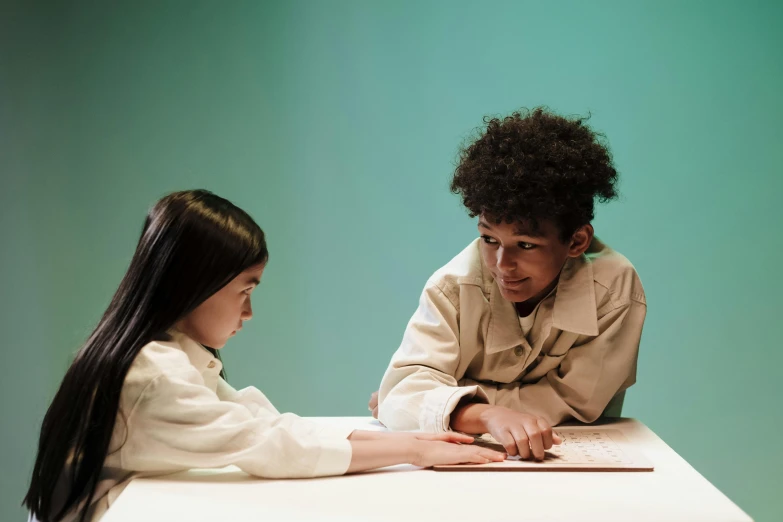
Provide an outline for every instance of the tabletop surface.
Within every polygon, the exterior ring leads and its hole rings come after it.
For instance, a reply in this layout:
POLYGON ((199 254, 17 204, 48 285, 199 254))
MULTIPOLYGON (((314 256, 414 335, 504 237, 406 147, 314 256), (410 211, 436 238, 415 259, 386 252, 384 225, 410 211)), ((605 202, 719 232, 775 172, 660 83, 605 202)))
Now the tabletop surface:
MULTIPOLYGON (((653 472, 499 472, 477 471, 441 472, 404 465, 346 476, 295 480, 268 480, 252 477, 234 467, 212 470, 193 470, 161 477, 134 479, 105 515, 103 522, 175 520, 201 521, 276 520, 372 521, 497 520, 708 521, 751 521, 748 516, 643 424, 633 419, 612 419, 601 426, 620 430, 630 445, 654 465, 653 472)), ((345 425, 368 430, 385 430, 375 419, 364 417, 311 417, 314 421, 345 425)))

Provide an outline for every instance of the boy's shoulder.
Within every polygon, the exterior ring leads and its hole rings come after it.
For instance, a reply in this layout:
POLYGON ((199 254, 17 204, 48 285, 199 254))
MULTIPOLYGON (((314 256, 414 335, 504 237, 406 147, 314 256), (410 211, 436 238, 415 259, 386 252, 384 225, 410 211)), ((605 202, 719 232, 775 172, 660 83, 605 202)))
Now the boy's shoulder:
POLYGON ((491 280, 487 280, 488 272, 484 270, 479 248, 478 237, 447 263, 435 272, 428 280, 428 284, 437 286, 442 291, 452 300, 459 291, 459 286, 465 284, 478 286, 488 293, 486 286, 491 280))
POLYGON ((645 304, 646 300, 641 281, 635 268, 628 258, 597 238, 594 239, 585 255, 585 257, 591 268, 594 282, 605 289, 614 299, 630 299, 645 304))

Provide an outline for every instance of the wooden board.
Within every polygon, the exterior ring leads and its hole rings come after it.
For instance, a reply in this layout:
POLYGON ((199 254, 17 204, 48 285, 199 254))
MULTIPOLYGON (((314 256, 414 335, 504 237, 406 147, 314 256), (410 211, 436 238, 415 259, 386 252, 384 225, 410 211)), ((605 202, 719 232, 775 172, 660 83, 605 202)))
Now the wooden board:
MULTIPOLYGON (((548 450, 543 461, 522 460, 518 457, 510 457, 503 462, 496 462, 485 464, 467 464, 434 466, 433 469, 439 471, 611 471, 654 471, 654 466, 630 444, 619 430, 592 427, 564 427, 553 430, 563 439, 563 443, 548 450)), ((506 451, 491 435, 486 434, 476 438, 475 444, 502 451, 506 451)))

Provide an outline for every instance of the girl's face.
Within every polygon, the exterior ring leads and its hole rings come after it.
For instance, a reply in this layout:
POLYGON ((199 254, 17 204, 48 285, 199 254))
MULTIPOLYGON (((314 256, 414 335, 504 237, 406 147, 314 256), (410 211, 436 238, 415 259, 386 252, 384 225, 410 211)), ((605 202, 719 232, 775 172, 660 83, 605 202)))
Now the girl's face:
POLYGON ((252 318, 251 294, 260 282, 265 265, 261 264, 247 269, 206 300, 176 324, 176 328, 196 341, 205 346, 216 349, 222 348, 230 338, 242 328, 242 323, 252 318))

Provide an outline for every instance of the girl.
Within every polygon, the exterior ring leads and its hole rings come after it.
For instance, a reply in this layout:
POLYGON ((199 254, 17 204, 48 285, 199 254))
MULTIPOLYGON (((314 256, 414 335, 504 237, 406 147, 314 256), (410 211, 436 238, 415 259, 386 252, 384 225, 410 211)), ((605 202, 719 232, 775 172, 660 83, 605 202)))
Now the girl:
POLYGON ((218 350, 252 317, 250 295, 259 283, 268 257, 264 234, 248 214, 227 201, 205 190, 177 192, 161 199, 149 213, 129 268, 100 322, 72 363, 44 419, 32 479, 24 503, 38 521, 98 520, 133 477, 172 472, 190 468, 235 465, 253 475, 272 478, 311 477, 342 474, 403 463, 425 466, 464 462, 481 463, 503 460, 504 455, 482 448, 456 443, 470 443, 472 438, 457 434, 374 433, 323 426, 291 414, 280 414, 259 390, 249 387, 238 392, 225 382, 218 350))

